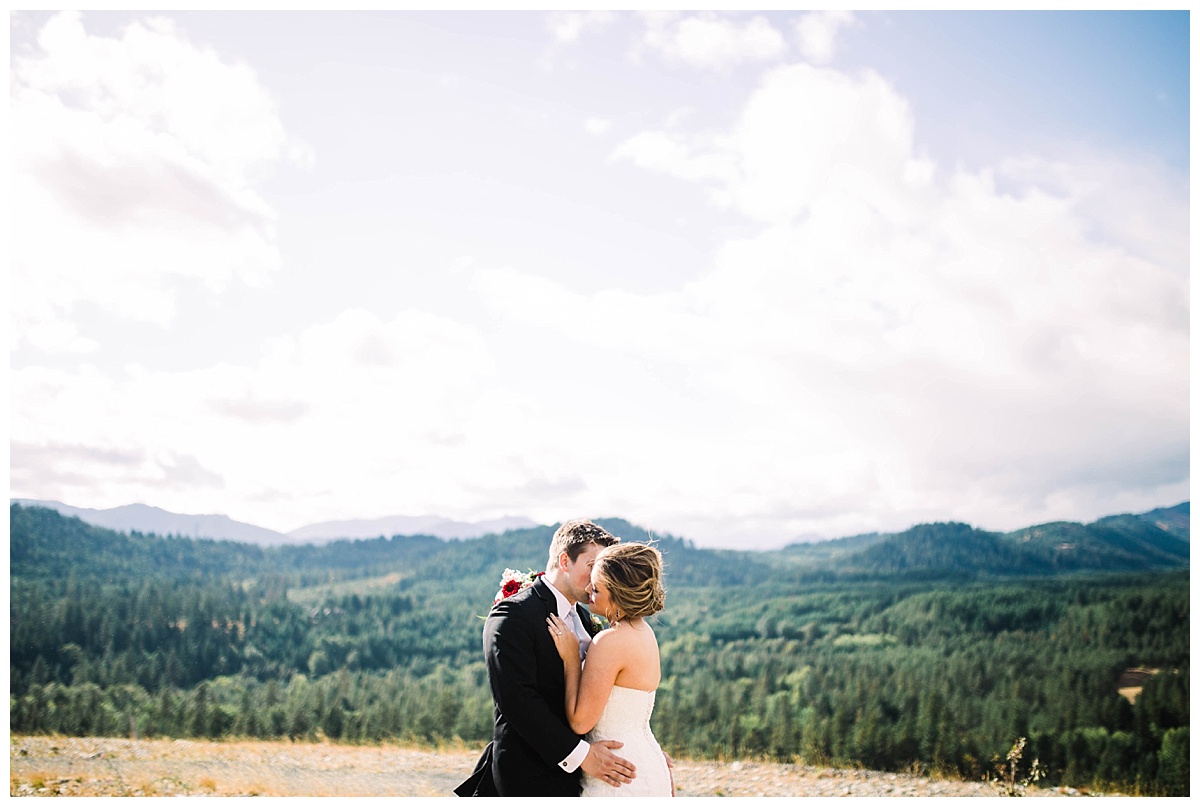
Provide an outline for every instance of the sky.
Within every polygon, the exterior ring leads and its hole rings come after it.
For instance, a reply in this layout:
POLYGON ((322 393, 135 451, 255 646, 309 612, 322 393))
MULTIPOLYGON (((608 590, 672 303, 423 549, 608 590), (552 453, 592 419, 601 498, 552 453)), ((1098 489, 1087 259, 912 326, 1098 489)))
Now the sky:
POLYGON ((218 514, 283 532, 326 520, 428 514, 471 521, 514 515, 549 524, 577 517, 618 517, 707 546, 764 548, 950 520, 994 531, 1171 506, 1190 498, 1189 340, 1189 12, 379 12, 10 12, 10 495, 100 509, 138 502, 185 514, 218 514))

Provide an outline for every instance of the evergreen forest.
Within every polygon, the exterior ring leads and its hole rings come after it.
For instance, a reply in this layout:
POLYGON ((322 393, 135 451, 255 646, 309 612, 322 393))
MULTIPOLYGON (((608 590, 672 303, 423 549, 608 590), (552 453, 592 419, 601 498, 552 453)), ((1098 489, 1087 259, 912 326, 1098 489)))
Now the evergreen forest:
MULTIPOLYGON (((1190 656, 1189 528, 1187 503, 1153 513, 1110 517, 1087 525, 1063 522, 997 534, 954 523, 920 525, 902 533, 865 535, 768 551, 711 550, 613 518, 598 521, 625 541, 653 541, 666 558, 667 608, 653 620, 662 650, 663 678, 652 723, 662 747, 676 758, 763 759, 980 778, 996 774, 1019 737, 1028 739, 1020 763, 1026 776, 1035 759, 1046 786, 1065 785, 1141 795, 1189 794, 1190 656)), ((389 741, 480 747, 491 737, 492 705, 479 641, 482 625, 504 568, 542 570, 554 526, 465 540, 404 536, 267 548, 244 543, 108 531, 44 508, 10 505, 10 731, 15 734, 200 738, 285 738, 366 744, 389 741)))

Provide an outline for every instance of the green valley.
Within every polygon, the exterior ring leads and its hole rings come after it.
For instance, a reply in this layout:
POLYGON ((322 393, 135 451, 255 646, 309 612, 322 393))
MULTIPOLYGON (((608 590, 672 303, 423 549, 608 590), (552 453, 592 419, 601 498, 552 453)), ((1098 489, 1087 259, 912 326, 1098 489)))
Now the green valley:
MULTIPOLYGON (((711 550, 613 518, 599 522, 626 541, 654 540, 666 559, 667 608, 654 623, 663 651, 663 679, 653 720, 656 737, 678 758, 793 760, 885 770, 921 770, 974 779, 993 773, 1017 740, 1025 736, 1023 770, 1036 759, 1047 784, 1116 788, 1149 796, 1188 793, 1190 626, 1188 512, 1187 503, 1141 516, 1117 516, 1088 524, 1057 523, 997 534, 958 524, 926 524, 892 535, 868 535, 768 551, 711 550)), ((13 733, 163 737, 327 738, 341 742, 484 743, 491 736, 491 703, 479 634, 503 568, 541 569, 553 527, 538 527, 460 541, 408 535, 270 549, 226 541, 111 532, 39 507, 10 507, 10 722, 13 733)))

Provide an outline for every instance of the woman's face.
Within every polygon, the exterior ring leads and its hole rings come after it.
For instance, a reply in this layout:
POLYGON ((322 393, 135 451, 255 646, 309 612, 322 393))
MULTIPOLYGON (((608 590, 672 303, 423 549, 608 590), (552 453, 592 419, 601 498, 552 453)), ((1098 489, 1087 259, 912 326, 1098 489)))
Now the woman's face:
POLYGON ((601 615, 610 620, 612 619, 612 605, 607 586, 601 578, 599 571, 599 563, 592 570, 590 584, 586 587, 589 598, 590 607, 593 612, 601 615))

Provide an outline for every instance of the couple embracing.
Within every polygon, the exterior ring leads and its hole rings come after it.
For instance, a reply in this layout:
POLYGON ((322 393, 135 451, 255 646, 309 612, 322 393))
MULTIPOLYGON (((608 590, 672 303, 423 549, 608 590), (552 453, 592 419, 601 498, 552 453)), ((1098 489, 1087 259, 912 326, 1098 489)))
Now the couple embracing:
POLYGON ((495 708, 494 734, 471 776, 454 791, 461 796, 673 796, 670 762, 651 733, 649 722, 660 677, 658 641, 646 619, 664 606, 661 554, 650 545, 624 543, 594 523, 582 520, 565 522, 552 537, 546 573, 525 589, 496 601, 484 624, 483 647, 495 708), (609 627, 601 631, 593 620, 590 611, 609 620, 609 627))

